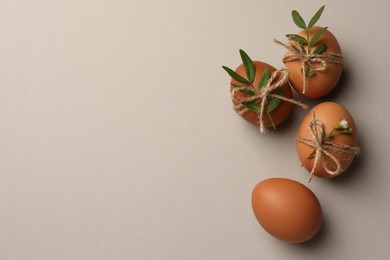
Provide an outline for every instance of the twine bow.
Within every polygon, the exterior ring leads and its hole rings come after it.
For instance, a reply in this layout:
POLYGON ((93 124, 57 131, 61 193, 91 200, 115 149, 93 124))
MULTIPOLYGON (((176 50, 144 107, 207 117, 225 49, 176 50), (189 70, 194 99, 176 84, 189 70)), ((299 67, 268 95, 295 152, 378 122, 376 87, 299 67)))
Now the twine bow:
POLYGON ((343 67, 344 63, 342 53, 329 53, 315 54, 311 53, 307 54, 304 49, 303 45, 291 38, 288 39, 288 44, 285 44, 275 39, 274 38, 274 42, 285 47, 287 49, 293 53, 293 54, 284 57, 283 60, 284 63, 297 60, 301 62, 302 66, 303 82, 303 94, 305 94, 307 83, 308 72, 312 71, 321 72, 325 72, 330 64, 328 63, 337 64, 343 67))
POLYGON ((359 155, 360 151, 359 147, 355 147, 343 144, 335 143, 327 141, 325 136, 325 132, 323 123, 316 119, 314 109, 312 112, 312 119, 308 125, 309 133, 310 131, 311 136, 310 138, 298 136, 296 138, 297 141, 307 145, 315 149, 314 160, 313 166, 311 170, 308 182, 310 182, 313 176, 315 169, 321 161, 325 171, 332 176, 336 176, 342 173, 345 169, 342 169, 340 160, 333 155, 330 151, 342 152, 352 156, 359 155), (334 162, 336 166, 336 170, 331 170, 327 164, 326 157, 328 157, 334 162))
POLYGON ((280 88, 288 82, 289 70, 285 68, 281 68, 283 69, 276 70, 271 76, 266 85, 260 89, 256 88, 252 86, 242 86, 236 87, 232 89, 231 94, 232 100, 237 102, 239 104, 234 106, 234 108, 239 115, 242 116, 250 110, 241 103, 248 102, 253 102, 258 105, 260 105, 259 114, 259 129, 261 133, 265 133, 265 129, 263 120, 264 110, 266 106, 269 97, 277 98, 300 106, 306 110, 308 106, 296 100, 292 99, 273 93, 272 92, 277 89, 280 88), (240 91, 240 92, 245 92, 250 91, 255 94, 251 96, 238 97, 237 98, 235 94, 240 91))

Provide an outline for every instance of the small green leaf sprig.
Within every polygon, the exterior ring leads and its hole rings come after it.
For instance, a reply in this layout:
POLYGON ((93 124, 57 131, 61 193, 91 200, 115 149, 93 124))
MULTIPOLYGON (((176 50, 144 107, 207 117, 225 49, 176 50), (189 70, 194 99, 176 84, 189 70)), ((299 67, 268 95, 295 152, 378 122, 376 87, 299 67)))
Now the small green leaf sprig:
MULTIPOLYGON (((307 45, 308 49, 308 53, 311 53, 311 48, 318 40, 323 33, 328 27, 321 28, 321 29, 316 32, 314 36, 310 39, 309 33, 309 29, 311 29, 317 22, 321 16, 324 10, 325 6, 325 5, 319 9, 311 19, 307 25, 299 13, 295 10, 292 11, 292 17, 294 22, 299 28, 304 29, 306 34, 306 38, 296 34, 287 34, 286 37, 289 38, 293 38, 303 45, 307 45)), ((326 51, 326 44, 323 43, 318 46, 313 52, 313 54, 320 54, 326 51)))
POLYGON ((231 92, 232 100, 239 103, 233 107, 237 113, 242 116, 248 111, 258 112, 260 133, 265 133, 265 128, 263 120, 264 113, 266 112, 274 129, 276 128, 270 113, 276 109, 280 104, 283 101, 298 105, 307 110, 307 106, 299 101, 285 97, 283 86, 288 82, 289 72, 287 68, 278 69, 270 75, 268 68, 265 68, 256 86, 254 85, 254 81, 256 73, 256 69, 250 57, 242 50, 240 50, 240 54, 245 70, 246 78, 240 75, 231 69, 225 66, 222 66, 225 71, 235 80, 240 83, 244 84, 244 86, 240 86, 236 84, 231 83, 233 88, 231 92), (237 98, 235 95, 238 91, 244 94, 244 97, 237 98))
MULTIPOLYGON (((233 79, 240 83, 248 85, 244 87, 231 83, 234 88, 239 88, 239 91, 243 93, 247 96, 254 98, 249 98, 250 101, 240 103, 249 110, 256 112, 260 112, 262 99, 256 98, 256 96, 261 92, 263 88, 267 86, 271 76, 267 66, 264 70, 258 83, 256 87, 254 85, 254 80, 256 73, 256 69, 251 59, 246 52, 241 49, 239 51, 245 69, 245 73, 247 78, 245 78, 240 75, 233 70, 225 66, 221 66, 233 79)), ((270 114, 273 111, 279 106, 282 101, 280 98, 274 97, 264 97, 267 98, 266 108, 266 112, 274 129, 276 129, 275 125, 270 114)), ((274 94, 277 96, 283 97, 285 94, 283 89, 277 89, 274 94)))
MULTIPOLYGON (((326 31, 328 27, 324 27, 320 29, 316 32, 312 38, 310 38, 309 31, 317 22, 320 18, 324 10, 325 5, 318 10, 310 20, 306 26, 306 23, 298 12, 299 11, 293 10, 292 13, 292 18, 294 22, 299 28, 304 29, 306 34, 306 38, 301 36, 297 34, 288 34, 285 36, 289 39, 293 39, 302 45, 307 46, 307 53, 302 47, 302 51, 306 54, 321 54, 325 52, 328 46, 324 43, 322 43, 315 48, 312 53, 312 46, 318 41, 322 34, 326 31)), ((307 77, 314 76, 316 73, 316 71, 310 71, 310 67, 306 67, 307 71, 304 71, 307 73, 302 73, 307 77)))
POLYGON ((338 124, 337 123, 329 134, 329 139, 331 139, 335 137, 335 134, 352 134, 352 129, 353 128, 349 127, 348 122, 346 119, 342 119, 338 124))

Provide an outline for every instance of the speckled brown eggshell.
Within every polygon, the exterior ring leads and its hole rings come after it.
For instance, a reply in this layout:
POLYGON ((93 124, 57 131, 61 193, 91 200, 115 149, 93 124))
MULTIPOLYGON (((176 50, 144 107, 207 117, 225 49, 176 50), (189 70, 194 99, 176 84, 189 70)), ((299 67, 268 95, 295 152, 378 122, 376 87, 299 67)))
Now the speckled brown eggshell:
POLYGON ((252 206, 255 216, 262 227, 271 235, 283 241, 293 243, 300 243, 308 240, 314 236, 318 231, 322 222, 322 212, 320 204, 316 196, 312 191, 302 184, 293 180, 282 178, 271 178, 258 183, 255 187, 252 193, 252 206))
MULTIPOLYGON (((282 101, 278 107, 270 113, 270 114, 275 125, 281 124, 288 116, 292 109, 292 105, 290 102, 282 101)), ((266 67, 268 68, 270 75, 276 70, 274 67, 266 63, 258 61, 253 61, 256 71, 255 77, 253 85, 257 87, 259 81, 266 67)), ((252 111, 248 111, 243 114, 243 118, 247 121, 254 125, 259 126, 259 113, 252 111)), ((293 97, 291 88, 287 82, 283 87, 286 97, 291 99, 293 97)), ((266 112, 263 117, 263 123, 266 128, 271 128, 272 124, 266 112)), ((246 79, 245 69, 244 65, 242 64, 234 71, 246 79)), ((235 97, 240 98, 247 96, 245 94, 240 92, 236 92, 235 97)), ((244 84, 238 82, 233 79, 232 78, 231 83, 241 86, 244 86, 244 84)), ((234 105, 238 105, 238 102, 234 101, 233 102, 234 105)), ((233 88, 231 85, 230 92, 233 88)))
MULTIPOLYGON (((344 119, 348 121, 348 125, 352 128, 352 134, 336 134, 334 138, 330 140, 331 142, 353 146, 358 146, 358 134, 356 125, 351 115, 346 108, 339 104, 334 102, 323 102, 312 108, 315 112, 315 116, 317 120, 321 121, 324 125, 326 135, 342 120, 344 119)), ((312 159, 306 160, 313 151, 313 148, 307 145, 297 141, 297 151, 299 159, 302 165, 310 172, 313 166, 314 160, 312 159)), ((310 110, 304 118, 298 130, 297 136, 312 138, 308 127, 309 122, 312 120, 312 113, 310 110)), ((327 150, 333 155, 340 160, 342 169, 345 171, 351 164, 354 158, 355 157, 345 153, 337 152, 331 150, 327 150)), ((314 174, 315 176, 323 178, 331 178, 336 176, 327 173, 320 162, 315 169, 314 174)), ((327 159, 328 167, 332 170, 337 169, 335 164, 328 156, 327 159)))
MULTIPOLYGON (((300 94, 308 98, 313 98, 313 99, 322 97, 329 93, 337 84, 341 76, 343 67, 337 64, 328 63, 327 71, 323 72, 318 72, 313 76, 307 77, 307 84, 305 93, 303 95, 303 75, 301 71, 302 67, 301 61, 292 61, 290 62, 286 62, 286 66, 290 71, 289 80, 295 90, 300 94)), ((311 48, 311 53, 319 45, 324 42, 327 46, 326 53, 341 53, 341 49, 339 44, 336 38, 329 30, 325 30, 319 39, 311 48)), ((314 26, 309 31, 309 35, 311 39, 317 31, 323 27, 314 26)), ((304 30, 298 33, 301 37, 307 38, 305 31, 304 30)), ((289 50, 286 55, 290 55, 293 53, 289 50)), ((305 46, 306 52, 307 50, 307 46, 305 46)))

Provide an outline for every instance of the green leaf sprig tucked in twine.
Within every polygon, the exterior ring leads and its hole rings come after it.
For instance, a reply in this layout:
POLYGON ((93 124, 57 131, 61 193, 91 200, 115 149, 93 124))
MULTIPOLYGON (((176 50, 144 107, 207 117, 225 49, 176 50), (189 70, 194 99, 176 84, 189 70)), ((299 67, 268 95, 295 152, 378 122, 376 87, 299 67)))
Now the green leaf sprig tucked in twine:
POLYGON ((287 45, 275 39, 274 42, 283 46, 294 54, 283 57, 283 61, 284 63, 292 61, 301 61, 302 65, 303 83, 303 94, 305 94, 307 86, 307 78, 316 74, 316 72, 324 72, 328 69, 329 63, 341 65, 342 67, 344 64, 342 53, 325 53, 327 48, 325 42, 319 45, 312 51, 312 47, 319 39, 324 32, 329 27, 325 27, 318 30, 310 40, 309 29, 315 25, 321 16, 325 6, 322 6, 311 19, 307 25, 299 13, 295 10, 292 11, 292 17, 295 24, 300 28, 305 30, 306 38, 296 34, 287 34, 288 41, 287 45), (307 53, 304 47, 307 46, 307 53))
POLYGON ((231 92, 231 99, 239 104, 234 106, 234 110, 242 117, 246 112, 251 111, 258 112, 260 133, 265 133, 265 128, 263 118, 265 112, 268 116, 275 129, 275 125, 270 114, 273 111, 279 106, 282 101, 286 101, 300 106, 306 110, 308 106, 296 100, 285 97, 284 89, 282 88, 288 81, 289 71, 285 68, 277 70, 270 75, 267 67, 265 68, 256 88, 253 84, 256 73, 255 67, 249 56, 242 50, 240 50, 241 59, 242 59, 247 78, 243 77, 228 67, 222 66, 225 71, 235 80, 240 83, 245 84, 243 87, 232 83, 233 88, 231 92), (245 97, 236 97, 237 92, 245 93, 245 97))
POLYGON ((297 136, 296 140, 315 149, 309 156, 306 161, 310 159, 314 159, 313 167, 312 167, 308 181, 309 183, 313 176, 314 172, 320 162, 323 166, 325 171, 332 176, 336 176, 342 173, 345 169, 342 169, 340 160, 333 155, 330 151, 341 152, 353 156, 359 155, 360 151, 360 148, 338 143, 330 142, 329 140, 334 138, 336 134, 352 134, 352 128, 348 127, 348 122, 344 120, 337 124, 328 135, 325 135, 325 131, 324 126, 322 122, 316 119, 314 110, 312 110, 312 119, 307 126, 309 130, 311 137, 305 137, 297 136), (336 166, 336 170, 331 170, 327 164, 326 157, 328 157, 334 162, 336 166))

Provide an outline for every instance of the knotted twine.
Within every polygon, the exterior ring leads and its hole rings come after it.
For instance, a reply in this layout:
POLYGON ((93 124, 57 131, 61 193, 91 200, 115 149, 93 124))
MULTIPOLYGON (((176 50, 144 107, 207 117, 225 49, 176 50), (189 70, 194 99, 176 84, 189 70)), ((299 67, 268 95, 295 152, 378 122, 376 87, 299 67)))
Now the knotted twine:
POLYGON ((260 133, 264 133, 265 129, 263 121, 264 110, 266 106, 268 99, 271 97, 277 98, 300 106, 305 109, 307 109, 307 105, 304 104, 299 101, 292 99, 273 93, 272 92, 277 89, 280 88, 288 82, 289 70, 284 68, 277 70, 273 73, 265 86, 260 89, 254 87, 250 85, 248 86, 244 86, 234 87, 231 92, 231 99, 239 104, 233 106, 234 110, 241 116, 250 110, 241 103, 248 102, 253 102, 258 105, 260 105, 259 114, 259 127, 260 133), (238 91, 243 92, 250 91, 255 94, 252 96, 236 97, 235 95, 238 91))
POLYGON ((275 39, 274 38, 274 42, 285 47, 287 49, 293 53, 293 54, 285 56, 283 59, 283 63, 294 61, 300 61, 302 65, 303 83, 303 93, 304 95, 306 90, 307 84, 307 79, 308 75, 307 74, 309 71, 324 72, 328 69, 329 63, 336 64, 343 66, 344 64, 343 57, 341 53, 329 53, 315 54, 311 53, 307 54, 302 44, 290 37, 288 40, 288 44, 285 44, 275 39))
POLYGON ((315 113, 312 109, 312 119, 307 126, 311 135, 310 138, 298 136, 296 138, 297 141, 307 145, 315 149, 314 162, 308 180, 309 183, 312 178, 318 163, 322 163, 325 171, 332 176, 336 176, 342 173, 345 169, 342 169, 340 160, 328 151, 342 152, 352 156, 359 155, 360 151, 359 147, 355 147, 343 144, 336 143, 327 141, 326 137, 323 123, 315 118, 315 113), (336 170, 331 170, 328 165, 326 158, 327 155, 330 159, 334 162, 336 166, 336 170))

